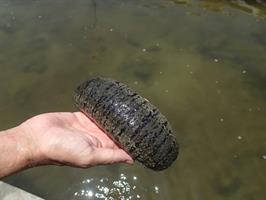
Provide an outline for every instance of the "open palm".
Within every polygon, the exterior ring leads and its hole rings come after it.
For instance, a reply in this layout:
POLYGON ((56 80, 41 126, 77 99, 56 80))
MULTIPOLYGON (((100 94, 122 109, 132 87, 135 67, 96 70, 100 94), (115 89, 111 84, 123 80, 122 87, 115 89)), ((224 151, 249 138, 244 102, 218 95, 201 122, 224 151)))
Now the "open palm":
POLYGON ((120 148, 97 126, 86 116, 80 112, 70 113, 72 112, 59 112, 55 113, 48 113, 39 115, 32 118, 23 123, 22 125, 27 132, 27 136, 31 142, 32 154, 40 158, 37 164, 60 164, 81 167, 87 167, 104 164, 110 164, 122 162, 130 164, 134 162, 132 159, 125 151, 120 148))

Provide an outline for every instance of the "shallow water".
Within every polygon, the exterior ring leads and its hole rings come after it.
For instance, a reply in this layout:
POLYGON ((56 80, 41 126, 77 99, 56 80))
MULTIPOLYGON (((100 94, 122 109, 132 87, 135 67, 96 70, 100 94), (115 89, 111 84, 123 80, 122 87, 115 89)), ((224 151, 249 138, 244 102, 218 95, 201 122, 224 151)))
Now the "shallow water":
POLYGON ((58 167, 50 166, 31 169, 5 179, 8 182, 48 199, 124 199, 164 199, 168 200, 181 199, 215 199, 264 200, 266 196, 266 42, 265 4, 238 4, 227 1, 199 1, 171 0, 134 1, 102 0, 95 1, 75 0, 42 1, 32 0, 23 1, 13 0, 1 0, 0 5, 0 88, 2 92, 0 98, 0 129, 9 128, 36 114, 55 111, 73 111, 72 91, 82 80, 98 75, 110 77, 125 82, 156 105, 169 119, 177 134, 181 147, 180 156, 171 168, 162 172, 154 172, 145 168, 137 163, 132 166, 118 165, 92 168, 85 170, 66 167, 58 167))

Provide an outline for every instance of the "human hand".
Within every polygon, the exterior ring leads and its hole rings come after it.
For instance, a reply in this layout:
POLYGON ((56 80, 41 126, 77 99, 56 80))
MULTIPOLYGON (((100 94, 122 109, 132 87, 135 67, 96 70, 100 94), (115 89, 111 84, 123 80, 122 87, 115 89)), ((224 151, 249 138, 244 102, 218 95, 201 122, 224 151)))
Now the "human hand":
POLYGON ((47 113, 36 116, 26 121, 20 125, 23 131, 25 137, 29 143, 31 155, 30 158, 30 165, 34 166, 36 165, 51 164, 66 165, 85 168, 97 165, 101 165, 117 163, 125 163, 132 164, 133 162, 132 158, 123 150, 119 147, 97 126, 86 116, 80 112, 71 113, 69 112, 60 112, 56 113, 47 113))

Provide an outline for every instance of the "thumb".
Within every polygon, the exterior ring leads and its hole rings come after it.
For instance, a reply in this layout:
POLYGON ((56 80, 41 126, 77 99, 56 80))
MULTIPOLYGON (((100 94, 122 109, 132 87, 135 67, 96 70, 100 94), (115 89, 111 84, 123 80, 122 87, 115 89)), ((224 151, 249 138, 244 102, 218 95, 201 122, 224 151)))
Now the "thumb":
POLYGON ((118 163, 122 163, 133 164, 134 161, 133 160, 124 150, 120 149, 102 148, 98 149, 95 149, 95 150, 91 156, 91 165, 111 164, 118 163))

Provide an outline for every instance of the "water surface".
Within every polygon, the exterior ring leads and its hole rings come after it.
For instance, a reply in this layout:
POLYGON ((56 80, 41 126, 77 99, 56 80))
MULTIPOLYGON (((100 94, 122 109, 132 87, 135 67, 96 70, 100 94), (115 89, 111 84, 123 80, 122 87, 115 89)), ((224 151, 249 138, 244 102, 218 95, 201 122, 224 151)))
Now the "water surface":
POLYGON ((5 179, 8 182, 48 199, 123 199, 160 199, 173 200, 177 199, 198 200, 204 199, 255 200, 264 200, 266 196, 266 78, 266 36, 265 3, 238 4, 227 1, 201 1, 159 0, 137 1, 101 0, 95 1, 75 0, 42 1, 34 0, 21 1, 15 0, 1 0, 0 5, 0 112, 0 129, 10 128, 30 117, 43 112, 74 111, 72 93, 77 84, 86 79, 97 75, 109 77, 125 82, 156 105, 169 119, 176 132, 177 137, 180 142, 180 156, 171 168, 162 172, 154 172, 145 168, 137 163, 133 166, 118 165, 97 167, 84 170, 67 167, 46 166, 28 170, 5 179))

